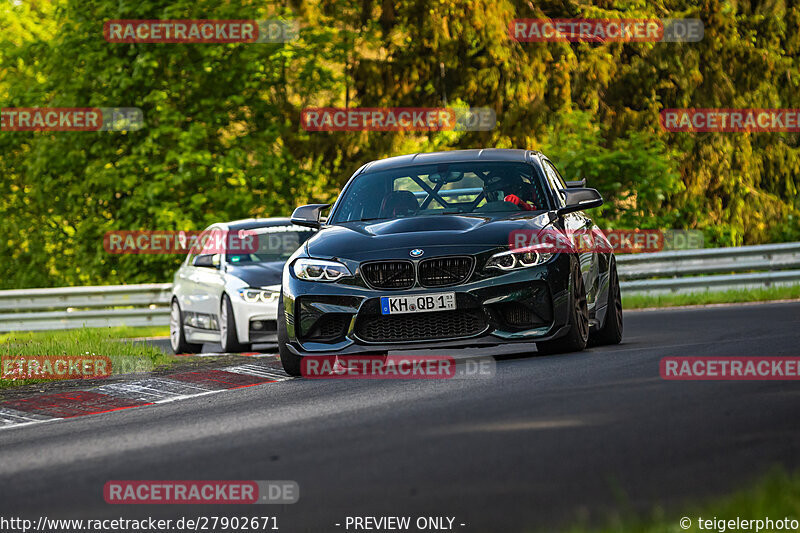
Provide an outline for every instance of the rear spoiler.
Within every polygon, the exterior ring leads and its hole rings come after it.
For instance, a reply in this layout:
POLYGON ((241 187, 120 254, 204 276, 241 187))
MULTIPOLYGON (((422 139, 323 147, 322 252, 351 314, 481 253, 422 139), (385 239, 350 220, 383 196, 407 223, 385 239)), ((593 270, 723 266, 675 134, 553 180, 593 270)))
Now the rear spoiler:
POLYGON ((586 180, 584 177, 583 179, 576 181, 566 181, 565 183, 567 188, 584 188, 586 185, 586 180))

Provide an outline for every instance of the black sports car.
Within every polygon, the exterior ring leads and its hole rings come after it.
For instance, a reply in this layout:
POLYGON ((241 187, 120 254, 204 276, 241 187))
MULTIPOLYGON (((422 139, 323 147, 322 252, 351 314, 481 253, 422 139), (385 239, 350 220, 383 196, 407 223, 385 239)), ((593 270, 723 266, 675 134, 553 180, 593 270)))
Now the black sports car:
POLYGON ((326 204, 299 206, 292 215, 292 223, 321 229, 288 260, 284 270, 278 322, 279 351, 284 368, 291 375, 300 375, 302 358, 319 355, 377 353, 400 348, 496 345, 511 342, 536 342, 538 352, 550 353, 582 350, 588 343, 619 343, 622 336, 622 309, 614 256, 608 246, 572 247, 574 234, 598 230, 582 210, 603 204, 599 193, 576 182, 565 183, 554 166, 543 154, 527 150, 483 149, 407 155, 371 162, 358 169, 344 188, 324 223, 319 217, 326 204), (565 236, 558 246, 553 246, 553 234, 565 236))

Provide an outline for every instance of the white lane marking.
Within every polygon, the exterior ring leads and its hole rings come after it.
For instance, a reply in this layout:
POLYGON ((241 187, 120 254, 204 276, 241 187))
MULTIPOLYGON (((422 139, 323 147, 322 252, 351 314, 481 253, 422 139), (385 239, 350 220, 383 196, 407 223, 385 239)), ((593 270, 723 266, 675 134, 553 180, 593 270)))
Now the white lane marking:
MULTIPOLYGON (((213 389, 203 385, 171 379, 167 376, 141 379, 129 382, 114 383, 93 388, 88 391, 155 404, 160 404, 223 392, 232 389, 213 389)), ((62 419, 62 417, 51 417, 36 413, 31 413, 14 410, 0 405, 0 430, 62 419)), ((263 364, 253 363, 218 369, 223 371, 264 378, 276 381, 285 381, 293 378, 278 370, 270 368, 263 364)))
POLYGON ((217 393, 224 392, 232 389, 217 389, 215 390, 209 390, 201 392, 194 394, 190 394, 165 398, 152 403, 158 404, 162 404, 185 399, 213 394, 217 393))
POLYGON ((293 379, 293 378, 280 370, 274 369, 258 364, 246 364, 221 369, 221 370, 234 373, 249 375, 283 381, 293 379))
POLYGON ((59 417, 50 418, 41 420, 36 420, 24 422, 6 424, 0 426, 0 431, 5 429, 16 428, 25 426, 36 425, 43 423, 51 422, 63 419, 59 417))
POLYGON ((11 425, 17 425, 25 423, 30 423, 48 420, 51 418, 44 415, 24 412, 5 407, 0 407, 0 425, 4 426, 11 425))
POLYGON ((210 390, 211 388, 195 384, 187 383, 167 378, 149 378, 130 382, 108 384, 92 390, 99 393, 136 400, 156 403, 161 400, 177 397, 185 397, 210 390))

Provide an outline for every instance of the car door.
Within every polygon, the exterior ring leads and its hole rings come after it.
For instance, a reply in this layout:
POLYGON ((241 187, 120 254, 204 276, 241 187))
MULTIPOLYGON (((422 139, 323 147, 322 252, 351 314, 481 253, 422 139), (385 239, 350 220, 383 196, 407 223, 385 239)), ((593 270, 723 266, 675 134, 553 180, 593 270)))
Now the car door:
MULTIPOLYGON (((573 242, 580 243, 579 261, 586 291, 588 310, 592 316, 596 305, 599 289, 600 262, 598 253, 592 239, 594 226, 593 221, 582 210, 563 215, 565 228, 573 242)), ((544 157, 542 162, 548 180, 562 206, 565 199, 559 189, 566 189, 566 184, 554 165, 544 157)))
MULTIPOLYGON (((209 320, 209 329, 218 329, 218 318, 220 307, 221 296, 224 289, 224 277, 223 266, 225 251, 224 245, 225 235, 225 228, 218 226, 211 226, 201 234, 201 239, 208 239, 203 241, 207 243, 201 253, 194 258, 194 270, 191 276, 193 286, 192 297, 193 301, 192 306, 194 311, 201 315, 207 316, 209 320), (219 258, 218 263, 214 263, 215 256, 219 258)), ((204 322, 206 318, 200 318, 204 322)))
POLYGON ((192 274, 194 273, 195 268, 193 265, 193 261, 196 256, 190 252, 174 276, 173 285, 173 292, 177 298, 182 311, 187 312, 193 312, 192 306, 193 302, 192 295, 195 288, 192 274))

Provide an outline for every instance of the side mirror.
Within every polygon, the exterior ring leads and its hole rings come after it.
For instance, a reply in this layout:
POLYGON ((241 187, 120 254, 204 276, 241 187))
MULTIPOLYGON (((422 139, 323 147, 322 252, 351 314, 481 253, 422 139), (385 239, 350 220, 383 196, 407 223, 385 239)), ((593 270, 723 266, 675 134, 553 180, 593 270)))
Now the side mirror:
POLYGON ((195 257, 192 263, 193 266, 207 268, 218 268, 219 262, 219 254, 200 254, 195 257), (215 255, 217 263, 215 265, 214 260, 215 255))
POLYGON ((568 189, 569 188, 585 188, 586 184, 586 180, 584 177, 583 179, 575 181, 566 181, 565 183, 568 189))
POLYGON ((562 215, 568 213, 601 206, 603 203, 602 195, 596 190, 591 188, 569 188, 560 190, 565 196, 565 206, 557 210, 558 215, 562 215))
POLYGON ((291 217, 291 222, 296 225, 318 229, 322 224, 320 221, 320 215, 321 211, 331 206, 328 204, 311 204, 296 208, 291 217))
POLYGON ((216 268, 219 268, 221 261, 221 255, 218 253, 216 253, 212 255, 211 260, 212 265, 216 268))

